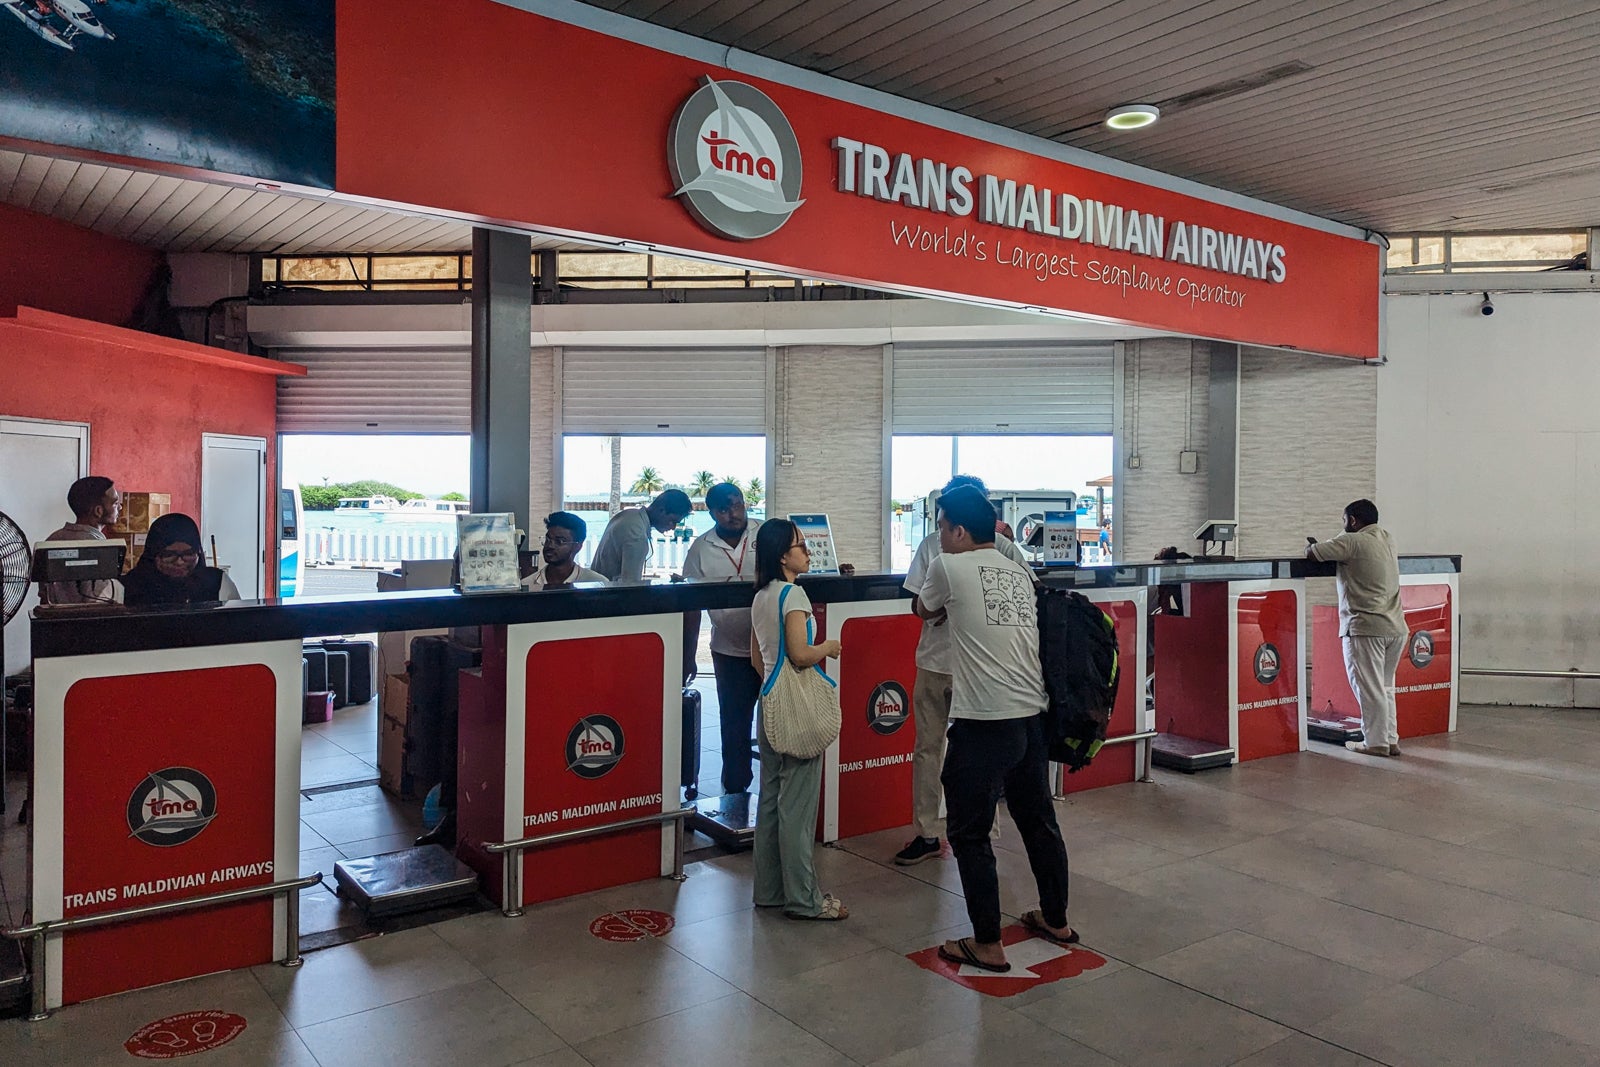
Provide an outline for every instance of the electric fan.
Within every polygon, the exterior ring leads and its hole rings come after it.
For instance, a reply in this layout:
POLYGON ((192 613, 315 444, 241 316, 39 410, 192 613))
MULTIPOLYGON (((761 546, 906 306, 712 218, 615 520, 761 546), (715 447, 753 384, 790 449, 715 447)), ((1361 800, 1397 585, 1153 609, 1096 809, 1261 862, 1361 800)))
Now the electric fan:
MULTIPOLYGON (((17 523, 4 513, 0 513, 0 631, 17 615, 29 591, 31 571, 31 554, 26 536, 17 523)), ((4 789, 6 768, 4 706, 3 691, 6 675, 3 640, 0 640, 0 814, 5 811, 4 789)))

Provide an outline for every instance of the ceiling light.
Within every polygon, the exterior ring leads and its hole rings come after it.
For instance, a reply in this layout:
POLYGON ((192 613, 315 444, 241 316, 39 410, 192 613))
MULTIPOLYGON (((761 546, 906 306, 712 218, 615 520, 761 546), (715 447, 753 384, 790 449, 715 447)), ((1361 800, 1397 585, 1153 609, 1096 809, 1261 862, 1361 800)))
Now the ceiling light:
POLYGON ((1108 128, 1119 131, 1129 131, 1143 128, 1153 124, 1160 118, 1160 110, 1157 106, 1148 104, 1134 104, 1115 107, 1106 113, 1105 124, 1108 128))

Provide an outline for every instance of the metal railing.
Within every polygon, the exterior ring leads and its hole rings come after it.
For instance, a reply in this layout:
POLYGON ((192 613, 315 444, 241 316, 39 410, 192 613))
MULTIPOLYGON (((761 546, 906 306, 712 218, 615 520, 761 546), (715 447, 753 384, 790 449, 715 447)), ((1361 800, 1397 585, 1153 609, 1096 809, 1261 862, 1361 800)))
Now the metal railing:
POLYGON ((286 967, 298 967, 303 962, 299 952, 299 890, 320 884, 324 876, 320 873, 299 879, 226 891, 205 896, 145 905, 92 915, 44 921, 1 931, 0 935, 13 940, 31 939, 31 988, 32 997, 30 1021, 38 1021, 48 1018, 50 1013, 46 1006, 48 989, 47 938, 52 935, 234 902, 283 894, 287 895, 286 936, 288 955, 280 964, 286 967))
POLYGON ((1600 673, 1581 671, 1575 668, 1563 671, 1547 670, 1504 669, 1484 668, 1468 668, 1462 667, 1459 673, 1464 676, 1499 677, 1512 677, 1558 679, 1594 680, 1600 679, 1600 673))
MULTIPOLYGON (((1138 782, 1145 783, 1153 782, 1153 740, 1157 735, 1157 731, 1152 730, 1106 739, 1102 742, 1101 749, 1117 745, 1138 742, 1144 742, 1140 750, 1138 782)), ((1058 790, 1064 784, 1066 771, 1063 769, 1057 776, 1058 790)), ((1068 799, 1066 792, 1056 792, 1053 799, 1060 800, 1068 799)))
POLYGON ((690 807, 597 826, 587 827, 510 841, 485 844, 483 849, 492 854, 503 854, 502 891, 502 911, 506 918, 514 918, 523 915, 522 892, 523 885, 521 855, 526 850, 634 829, 674 822, 674 880, 683 881, 685 831, 684 820, 697 811, 690 807))

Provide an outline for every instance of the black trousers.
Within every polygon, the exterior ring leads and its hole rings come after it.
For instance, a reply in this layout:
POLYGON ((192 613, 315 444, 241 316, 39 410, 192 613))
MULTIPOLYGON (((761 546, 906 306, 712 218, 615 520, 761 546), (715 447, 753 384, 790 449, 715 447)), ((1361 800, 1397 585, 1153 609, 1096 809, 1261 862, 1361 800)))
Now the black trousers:
POLYGON ((751 748, 755 710, 763 680, 747 658, 712 652, 719 707, 722 761, 721 782, 725 793, 748 792, 753 779, 751 748))
POLYGON ((986 721, 956 718, 951 721, 946 758, 941 778, 946 796, 948 841, 958 866, 975 940, 986 944, 1001 940, 1001 912, 998 877, 990 836, 1001 791, 1022 839, 1037 886, 1043 918, 1057 928, 1067 923, 1068 857, 1058 826, 1048 778, 1048 760, 1040 716, 1026 718, 986 721))

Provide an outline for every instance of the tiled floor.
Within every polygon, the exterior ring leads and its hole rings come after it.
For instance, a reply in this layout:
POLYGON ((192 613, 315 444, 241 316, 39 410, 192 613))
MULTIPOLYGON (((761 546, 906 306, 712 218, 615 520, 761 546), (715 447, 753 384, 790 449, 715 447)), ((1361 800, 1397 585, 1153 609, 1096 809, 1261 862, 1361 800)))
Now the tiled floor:
MULTIPOLYGON (((1080 794, 1060 806, 1073 863, 1072 922, 1108 965, 1007 999, 987 998, 915 966, 905 955, 967 930, 953 863, 948 858, 901 870, 889 862, 905 833, 876 834, 816 853, 825 885, 853 906, 845 924, 796 923, 750 906, 751 857, 721 856, 691 865, 687 882, 653 881, 536 907, 515 921, 487 912, 311 953, 300 971, 267 966, 68 1008, 42 1024, 0 1021, 0 1064, 128 1063, 122 1044, 140 1025, 179 1011, 212 1008, 243 1014, 249 1027, 234 1043, 198 1057, 197 1064, 447 1064, 637 1065, 1066 1063, 1077 1065, 1541 1065, 1600 1064, 1600 891, 1594 883, 1600 827, 1600 712, 1466 709, 1457 736, 1409 741, 1400 760, 1363 759, 1329 747, 1189 777, 1158 772, 1158 782, 1080 794), (627 906, 671 911, 677 924, 665 937, 616 945, 587 932, 594 917, 627 906)), ((346 807, 306 813, 305 822, 336 852, 395 826, 383 800, 351 790, 346 807)), ((1026 864, 1009 829, 999 843, 1005 909, 1013 916, 1033 902, 1026 864)))
POLYGON ((330 722, 304 726, 302 731, 301 786, 304 791, 355 781, 375 781, 378 777, 378 702, 376 698, 365 703, 337 709, 330 722))

